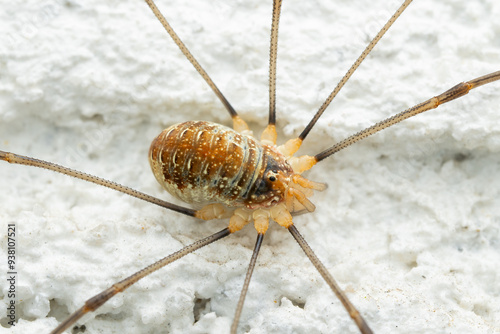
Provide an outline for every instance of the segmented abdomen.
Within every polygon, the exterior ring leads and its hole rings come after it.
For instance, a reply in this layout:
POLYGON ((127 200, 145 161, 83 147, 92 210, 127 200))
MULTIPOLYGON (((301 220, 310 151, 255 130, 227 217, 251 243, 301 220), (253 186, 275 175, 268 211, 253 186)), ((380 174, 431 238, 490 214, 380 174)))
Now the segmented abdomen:
POLYGON ((152 143, 149 151, 150 163, 155 176, 159 183, 171 194, 186 202, 201 205, 214 202, 223 203, 229 206, 242 206, 255 191, 255 182, 262 176, 266 162, 266 149, 251 137, 243 135, 227 127, 213 123, 201 121, 192 121, 174 125, 164 130, 152 143))

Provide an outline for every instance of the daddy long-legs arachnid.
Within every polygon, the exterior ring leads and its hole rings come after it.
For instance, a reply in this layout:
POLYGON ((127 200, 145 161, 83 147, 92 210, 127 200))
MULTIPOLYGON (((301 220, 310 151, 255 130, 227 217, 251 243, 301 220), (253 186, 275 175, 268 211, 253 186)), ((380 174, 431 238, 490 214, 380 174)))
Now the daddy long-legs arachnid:
MULTIPOLYGON (((470 95, 381 132, 318 164, 308 175, 309 179, 328 183, 330 188, 312 198, 317 207, 316 213, 293 218, 307 240, 373 328, 380 331, 482 331, 498 327, 498 290, 494 283, 498 275, 498 184, 497 83, 473 91, 470 95)), ((4 66, 0 149, 57 162, 125 184, 162 198, 164 194, 152 178, 146 158, 150 140, 167 126, 180 121, 206 119, 230 125, 227 113, 179 52, 144 5, 137 2, 118 2, 113 5, 50 2, 5 10, 3 52, 4 66)), ((227 221, 204 223, 156 208, 96 186, 38 170, 2 164, 2 222, 15 222, 18 229, 18 314, 22 320, 14 329, 23 332, 48 331, 93 295, 149 263, 227 225, 227 221)), ((324 115, 304 143, 301 154, 313 154, 370 125, 462 82, 499 69, 497 5, 493 2, 439 3, 416 1, 390 30, 324 115)), ((225 329, 229 327, 253 246, 255 231, 250 227, 147 278, 111 300, 85 322, 87 332, 103 331, 180 332, 225 329)), ((399 4, 372 8, 372 3, 356 2, 307 5, 285 1, 281 23, 278 62, 278 122, 281 140, 297 135, 367 43, 399 4)), ((266 121, 268 43, 271 7, 269 3, 242 4, 219 2, 159 3, 168 19, 243 118, 259 133, 266 121)), ((358 330, 285 229, 271 225, 258 261, 239 328, 256 332, 318 332, 358 330)))

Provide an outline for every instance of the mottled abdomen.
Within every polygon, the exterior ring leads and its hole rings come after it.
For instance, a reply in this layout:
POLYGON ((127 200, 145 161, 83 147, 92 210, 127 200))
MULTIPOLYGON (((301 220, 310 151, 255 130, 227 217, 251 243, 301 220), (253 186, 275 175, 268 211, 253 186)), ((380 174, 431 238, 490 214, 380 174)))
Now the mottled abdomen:
POLYGON ((268 207, 283 201, 283 189, 274 189, 272 176, 270 181, 268 175, 278 173, 292 174, 292 169, 281 154, 266 145, 262 145, 253 138, 239 133, 227 127, 213 123, 201 121, 192 121, 174 125, 166 129, 152 142, 149 153, 151 167, 158 182, 171 194, 188 203, 203 205, 210 203, 222 203, 231 207, 245 206, 249 208, 268 207))

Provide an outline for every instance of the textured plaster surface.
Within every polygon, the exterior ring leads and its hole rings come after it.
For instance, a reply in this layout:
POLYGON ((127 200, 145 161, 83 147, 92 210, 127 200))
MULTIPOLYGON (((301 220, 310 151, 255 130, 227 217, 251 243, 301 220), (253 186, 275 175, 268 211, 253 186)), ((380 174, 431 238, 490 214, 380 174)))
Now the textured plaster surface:
MULTIPOLYGON (((500 331, 500 195, 500 82, 474 90, 470 95, 389 129, 355 145, 318 164, 306 176, 329 185, 328 190, 313 197, 317 212, 295 217, 296 225, 376 333, 492 333, 500 331)), ((166 126, 186 120, 206 120, 230 125, 230 117, 141 1, 72 1, 52 0, 3 3, 0 23, 0 149, 37 157, 109 179, 171 201, 154 179, 146 158, 150 141, 166 126)), ((200 222, 103 188, 47 171, 1 163, 0 168, 0 333, 47 333, 87 299, 128 275, 194 241, 224 228, 227 222, 200 222), (17 224, 17 312, 20 322, 6 330, 6 224, 17 224)), ((496 1, 419 1, 413 3, 348 83, 308 137, 300 153, 313 154, 374 123, 445 90, 459 82, 500 69, 500 3, 496 1)), ((191 255, 139 282, 78 323, 84 333, 228 333, 255 238, 255 231, 250 227, 191 255)), ((397 1, 285 1, 280 28, 277 93, 279 141, 298 135, 356 57, 398 5, 397 1)), ((270 1, 161 1, 158 6, 242 117, 259 133, 267 121, 268 39, 272 7, 270 1)), ((265 238, 238 332, 261 333, 358 333, 354 324, 286 230, 273 225, 265 238)))

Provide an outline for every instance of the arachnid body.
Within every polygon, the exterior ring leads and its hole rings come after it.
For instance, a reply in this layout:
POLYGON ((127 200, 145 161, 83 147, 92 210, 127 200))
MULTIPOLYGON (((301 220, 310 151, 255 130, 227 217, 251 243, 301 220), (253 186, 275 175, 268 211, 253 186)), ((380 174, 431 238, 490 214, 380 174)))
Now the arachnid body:
MULTIPOLYGON (((499 290, 493 283, 498 276, 498 188, 498 89, 491 85, 439 109, 404 122, 348 149, 312 169, 309 178, 330 184, 329 190, 314 197, 316 213, 294 218, 311 245, 376 330, 405 332, 426 331, 484 332, 498 328, 499 290)), ((90 3, 68 5, 50 1, 55 14, 42 16, 42 7, 37 2, 11 10, 13 22, 9 26, 3 61, 9 65, 5 73, 0 125, 1 147, 65 164, 163 197, 145 159, 150 140, 166 126, 189 120, 210 120, 228 124, 228 116, 141 3, 120 1, 116 6, 90 3)), ((198 222, 94 186, 51 173, 0 164, 3 185, 1 222, 15 221, 19 229, 20 322, 13 332, 47 332, 62 317, 92 295, 148 263, 224 226, 226 222, 198 222)), ((465 3, 416 1, 373 52, 318 123, 300 152, 315 152, 367 126, 466 79, 498 69, 498 4, 494 1, 465 3), (447 23, 434 31, 436 21, 447 23)), ((230 322, 253 243, 253 230, 249 228, 143 280, 105 305, 85 325, 89 334, 100 331, 194 331, 206 325, 215 331, 230 322)), ((364 10, 345 9, 355 2, 326 4, 316 10, 301 7, 299 2, 284 2, 278 66, 278 122, 287 138, 301 129, 362 48, 372 30, 394 10, 361 1, 355 6, 364 10), (290 18, 294 10, 310 13, 298 24, 290 18)), ((252 121, 256 131, 262 129, 266 117, 267 89, 266 77, 270 5, 266 2, 251 7, 220 2, 161 3, 175 28, 245 119, 252 121), (234 26, 220 25, 221 21, 234 22, 234 26)), ((345 331, 357 332, 350 319, 287 233, 271 225, 248 295, 240 326, 255 333, 294 330, 298 332, 345 331)))
POLYGON ((186 203, 195 204, 199 206, 210 203, 222 203, 229 207, 269 207, 279 200, 279 193, 269 192, 271 185, 268 174, 272 173, 274 183, 279 170, 289 175, 293 173, 292 167, 288 164, 284 156, 269 146, 263 146, 251 136, 243 135, 229 128, 213 123, 197 121, 199 122, 186 122, 171 126, 154 139, 149 151, 150 163, 158 182, 172 194, 186 203))

